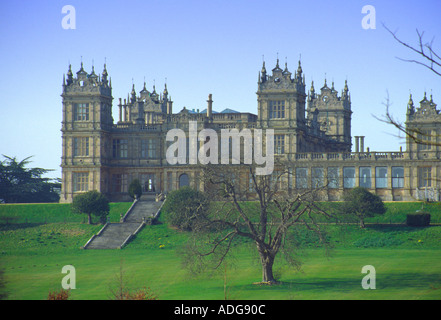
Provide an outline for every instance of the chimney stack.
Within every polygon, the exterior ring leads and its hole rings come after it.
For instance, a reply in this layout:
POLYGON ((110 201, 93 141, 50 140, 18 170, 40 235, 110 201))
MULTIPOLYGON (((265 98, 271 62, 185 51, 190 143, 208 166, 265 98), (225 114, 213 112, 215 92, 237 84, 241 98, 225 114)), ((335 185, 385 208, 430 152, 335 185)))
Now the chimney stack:
POLYGON ((211 119, 212 117, 212 105, 213 101, 212 98, 212 94, 209 94, 207 102, 208 103, 207 106, 207 117, 211 119))
POLYGON ((119 98, 119 105, 118 103, 119 111, 119 122, 122 122, 122 100, 123 99, 119 98))
POLYGON ((167 114, 172 115, 172 111, 173 103, 171 100, 168 100, 167 103, 167 114))
POLYGON ((140 124, 145 124, 144 115, 144 102, 139 97, 138 102, 138 116, 136 120, 136 123, 142 125, 140 124))

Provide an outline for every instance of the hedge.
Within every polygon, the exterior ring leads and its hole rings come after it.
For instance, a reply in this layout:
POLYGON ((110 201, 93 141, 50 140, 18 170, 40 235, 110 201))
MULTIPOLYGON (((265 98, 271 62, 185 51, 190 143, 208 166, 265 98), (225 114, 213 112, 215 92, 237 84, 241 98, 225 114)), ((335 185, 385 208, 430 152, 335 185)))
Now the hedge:
POLYGON ((425 212, 419 212, 415 213, 407 214, 407 218, 406 223, 408 226, 426 226, 430 225, 430 219, 431 217, 429 213, 425 212))

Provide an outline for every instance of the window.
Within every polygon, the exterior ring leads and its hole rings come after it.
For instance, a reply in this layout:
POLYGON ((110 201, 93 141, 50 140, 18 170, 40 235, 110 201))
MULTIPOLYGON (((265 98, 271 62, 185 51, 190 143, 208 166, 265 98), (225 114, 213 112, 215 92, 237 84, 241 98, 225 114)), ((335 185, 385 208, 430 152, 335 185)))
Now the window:
POLYGON ((370 189, 371 187, 371 167, 360 167, 359 170, 359 186, 362 187, 370 189))
POLYGON ((276 101, 270 100, 269 103, 269 118, 285 118, 285 102, 284 100, 280 100, 276 101))
POLYGON ((128 192, 127 183, 128 179, 128 175, 126 174, 112 174, 112 191, 118 193, 123 193, 128 192))
POLYGON ((404 188, 404 168, 402 167, 392 167, 392 188, 404 188))
POLYGON ((317 168, 312 168, 311 174, 312 184, 312 188, 320 188, 324 186, 324 170, 323 168, 315 167, 317 168))
POLYGON ((421 133, 418 134, 418 139, 424 143, 419 143, 418 146, 418 150, 420 151, 427 150, 431 150, 431 137, 432 135, 431 130, 421 130, 421 133))
POLYGON ((254 183, 253 174, 251 173, 249 173, 248 189, 248 192, 254 192, 254 183))
POLYGON ((179 176, 179 188, 186 186, 189 186, 189 177, 188 175, 184 173, 179 176))
POLYGON ((346 188, 354 188, 355 186, 355 167, 344 167, 343 170, 343 187, 346 188))
POLYGON ((150 159, 154 159, 157 157, 156 152, 156 140, 152 138, 151 139, 141 140, 141 157, 144 158, 150 159))
POLYGON ((87 172, 74 172, 73 175, 73 192, 88 191, 89 175, 89 173, 87 172))
POLYGON ((339 188, 339 168, 337 167, 328 167, 328 188, 333 189, 339 188))
POLYGON ((87 103, 83 103, 81 104, 75 104, 74 107, 74 120, 79 121, 88 121, 89 119, 89 104, 87 103))
POLYGON ((285 152, 284 147, 285 149, 285 135, 274 135, 274 153, 277 154, 284 154, 285 152))
POLYGON ((283 188, 283 184, 282 182, 284 179, 284 172, 280 170, 275 170, 271 173, 270 178, 270 185, 272 189, 276 190, 280 190, 283 188))
POLYGON ((290 168, 288 170, 288 188, 291 190, 293 186, 292 184, 293 170, 294 169, 290 168))
POLYGON ((307 168, 296 168, 296 188, 299 189, 306 189, 308 186, 307 176, 308 172, 307 168))
POLYGON ((73 144, 74 156, 89 156, 89 138, 87 137, 76 137, 74 138, 73 139, 73 144))
POLYGON ((128 158, 128 140, 122 139, 114 139, 113 142, 113 158, 128 158))
POLYGON ((167 172, 167 189, 168 191, 172 191, 173 189, 173 177, 172 172, 167 172))
POLYGON ((151 173, 144 173, 146 174, 141 174, 140 182, 141 182, 143 192, 155 192, 156 188, 155 187, 156 183, 155 174, 151 173))
POLYGON ((376 188, 387 188, 388 186, 387 172, 388 168, 386 167, 376 167, 375 170, 375 184, 376 188))
POLYGON ((431 176, 432 168, 430 167, 420 167, 419 169, 418 167, 419 184, 419 188, 430 187, 431 187, 431 176))

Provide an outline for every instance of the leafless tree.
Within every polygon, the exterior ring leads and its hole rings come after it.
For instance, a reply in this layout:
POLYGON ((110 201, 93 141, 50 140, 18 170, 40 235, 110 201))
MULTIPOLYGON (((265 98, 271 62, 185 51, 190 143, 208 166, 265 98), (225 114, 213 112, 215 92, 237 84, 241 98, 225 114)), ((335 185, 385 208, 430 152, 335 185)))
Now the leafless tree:
MULTIPOLYGON (((441 59, 440 55, 436 53, 433 47, 434 38, 429 42, 425 42, 424 37, 424 32, 420 32, 418 29, 416 30, 418 41, 418 45, 412 45, 404 41, 397 36, 397 32, 391 31, 388 27, 383 24, 383 26, 392 36, 397 42, 405 47, 418 56, 416 59, 405 59, 397 57, 400 60, 407 62, 415 63, 424 67, 430 70, 438 76, 441 76, 441 59)), ((390 112, 391 104, 388 93, 384 104, 386 108, 386 112, 381 118, 377 117, 376 118, 381 121, 394 126, 417 144, 437 145, 434 139, 418 128, 408 127, 403 123, 394 117, 390 112)))
POLYGON ((234 245, 236 240, 242 237, 248 240, 257 251, 262 269, 262 283, 271 284, 276 282, 273 272, 273 266, 277 255, 281 252, 291 266, 299 268, 301 263, 297 258, 296 254, 300 244, 294 235, 296 229, 303 227, 310 231, 314 231, 322 243, 326 244, 326 237, 316 220, 319 215, 330 216, 317 205, 316 189, 304 190, 300 193, 289 190, 286 177, 289 173, 286 166, 276 168, 272 175, 256 175, 255 166, 251 165, 208 165, 203 167, 203 180, 210 198, 217 200, 211 210, 200 216, 193 229, 194 238, 188 244, 187 258, 193 268, 201 268, 207 260, 214 264, 215 268, 220 266, 234 245), (258 201, 251 202, 256 206, 251 206, 249 202, 243 201, 251 198, 258 201))
POLYGON ((110 296, 109 296, 110 300, 157 300, 157 295, 152 292, 150 288, 144 287, 140 289, 134 290, 129 287, 127 283, 127 279, 126 272, 123 265, 123 260, 120 260, 120 266, 119 273, 115 277, 115 285, 110 287, 109 286, 110 296))
POLYGON ((416 31, 418 38, 418 45, 416 46, 411 45, 406 42, 402 40, 397 36, 397 32, 393 32, 387 27, 383 24, 384 28, 390 33, 397 42, 409 49, 418 55, 420 59, 409 59, 397 58, 403 61, 415 63, 423 66, 429 69, 437 75, 441 77, 441 70, 439 70, 441 67, 441 58, 433 49, 434 37, 430 42, 426 42, 423 40, 424 32, 420 32, 417 28, 416 31))
MULTIPOLYGON (((406 138, 407 137, 413 141, 418 144, 431 145, 441 145, 441 144, 437 143, 437 139, 433 139, 433 135, 428 135, 425 131, 420 128, 412 126, 413 127, 406 126, 406 124, 396 118, 391 114, 390 109, 392 104, 389 97, 389 93, 387 90, 385 101, 382 103, 385 107, 385 114, 380 117, 373 115, 376 119, 380 121, 393 126, 399 130, 399 132, 404 133, 406 138)), ((399 136, 400 139, 404 137, 399 136)))

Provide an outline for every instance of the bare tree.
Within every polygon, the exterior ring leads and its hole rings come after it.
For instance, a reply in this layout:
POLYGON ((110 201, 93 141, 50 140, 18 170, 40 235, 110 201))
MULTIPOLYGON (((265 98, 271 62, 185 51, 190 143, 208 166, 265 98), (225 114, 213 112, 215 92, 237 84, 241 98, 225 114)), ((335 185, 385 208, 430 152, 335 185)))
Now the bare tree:
MULTIPOLYGON (((383 24, 383 26, 392 36, 398 43, 409 49, 418 56, 418 58, 412 59, 405 59, 397 57, 399 59, 406 62, 416 63, 416 64, 421 65, 430 70, 437 75, 441 77, 441 59, 440 55, 436 53, 433 47, 434 38, 429 42, 425 42, 424 37, 424 32, 420 32, 417 28, 416 32, 418 39, 418 45, 412 45, 402 40, 397 35, 397 31, 393 32, 383 24)), ((415 127, 407 127, 405 124, 398 120, 391 114, 389 109, 391 105, 388 92, 384 104, 386 108, 386 113, 381 117, 383 118, 374 117, 381 121, 394 126, 417 144, 439 145, 441 144, 435 142, 436 140, 420 129, 415 127)))
POLYGON ((380 117, 373 115, 376 119, 380 121, 393 126, 399 130, 399 132, 403 133, 409 138, 417 144, 432 145, 436 146, 441 144, 436 142, 438 139, 433 139, 433 135, 429 134, 425 131, 418 127, 412 126, 406 126, 406 124, 396 118, 391 114, 390 109, 392 104, 389 97, 389 93, 387 90, 385 101, 382 103, 385 107, 385 114, 380 117))
POLYGON ((110 299, 113 300, 157 300, 157 295, 152 292, 150 288, 146 287, 140 288, 142 289, 133 290, 128 286, 127 281, 126 271, 124 269, 123 264, 123 260, 120 260, 120 266, 119 273, 115 277, 115 286, 109 287, 110 295, 110 299))
POLYGON ((439 70, 441 67, 441 58, 433 49, 434 37, 430 42, 426 42, 423 40, 424 32, 420 32, 417 28, 416 31, 418 38, 418 45, 416 46, 411 45, 397 37, 397 32, 392 31, 383 24, 384 28, 390 33, 397 42, 406 47, 418 55, 420 59, 409 59, 397 58, 404 61, 415 63, 423 66, 429 69, 437 75, 441 77, 441 70, 439 70))
POLYGON ((209 165, 203 167, 203 180, 210 198, 220 200, 214 203, 212 209, 198 217, 193 229, 194 239, 188 243, 187 260, 195 270, 204 266, 208 260, 216 268, 220 266, 238 238, 244 238, 252 243, 258 254, 262 269, 262 283, 272 284, 276 282, 273 272, 273 266, 277 255, 281 252, 291 266, 300 267, 300 262, 296 256, 296 251, 299 247, 299 241, 293 235, 293 230, 302 226, 308 230, 316 232, 320 241, 326 245, 326 237, 316 221, 317 214, 327 216, 329 215, 318 206, 315 195, 318 189, 310 189, 301 193, 290 192, 287 187, 286 178, 289 173, 285 166, 277 168, 272 175, 256 175, 255 166, 251 165, 209 165), (242 201, 254 196, 254 203, 242 201))

